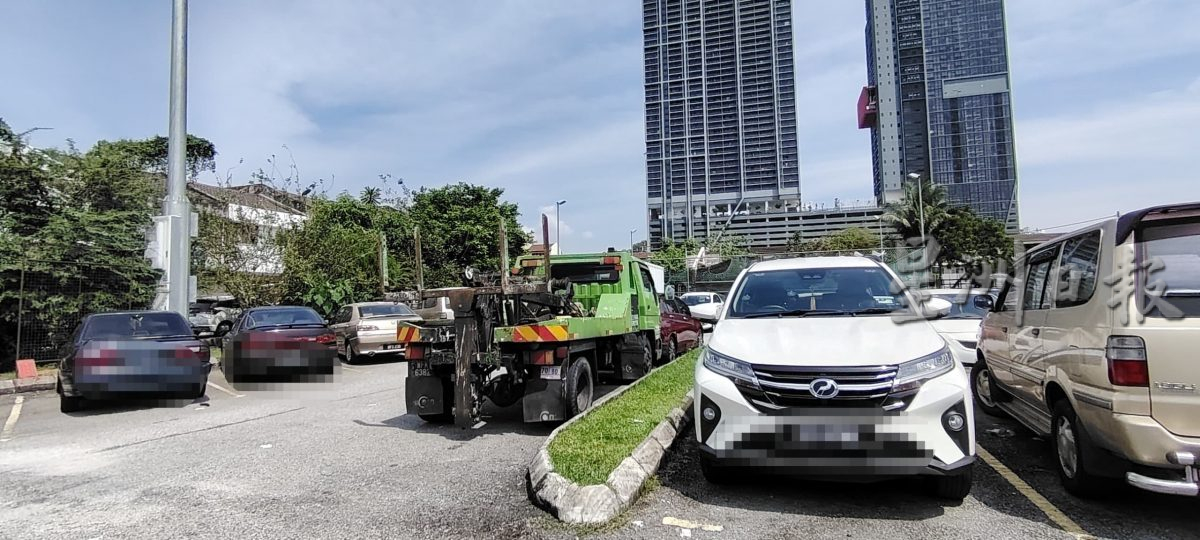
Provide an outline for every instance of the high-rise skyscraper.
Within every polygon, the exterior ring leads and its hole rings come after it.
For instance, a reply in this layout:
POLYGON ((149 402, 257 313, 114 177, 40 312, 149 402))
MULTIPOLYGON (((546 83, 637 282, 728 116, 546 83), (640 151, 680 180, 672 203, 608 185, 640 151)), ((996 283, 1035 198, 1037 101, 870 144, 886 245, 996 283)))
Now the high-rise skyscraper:
POLYGON ((919 174, 946 188, 951 204, 970 206, 977 214, 999 220, 1015 232, 1019 227, 1016 172, 1009 70, 1003 0, 866 0, 868 85, 859 98, 859 128, 871 128, 876 198, 880 204, 900 200, 908 174, 919 174))
POLYGON ((783 246, 799 228, 800 196, 793 59, 791 0, 643 0, 644 34, 648 229, 652 248, 658 248, 665 239, 705 238, 732 234, 749 240, 754 247, 783 246))

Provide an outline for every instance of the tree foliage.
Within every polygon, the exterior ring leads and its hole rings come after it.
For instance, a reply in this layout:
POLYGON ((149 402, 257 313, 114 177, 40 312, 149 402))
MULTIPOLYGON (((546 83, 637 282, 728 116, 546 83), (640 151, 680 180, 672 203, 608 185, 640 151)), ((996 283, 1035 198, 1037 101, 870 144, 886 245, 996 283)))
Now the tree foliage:
POLYGON ((863 227, 850 227, 816 239, 804 241, 800 239, 800 233, 796 234, 789 246, 792 251, 802 252, 868 252, 878 249, 880 243, 878 235, 863 227))
POLYGON ((683 272, 686 268, 686 258, 690 256, 697 256, 703 247, 706 254, 726 259, 745 255, 749 253, 746 240, 735 236, 723 236, 718 239, 707 240, 703 243, 693 239, 687 239, 680 243, 676 243, 668 239, 664 241, 663 246, 652 254, 651 259, 654 263, 664 267, 668 273, 683 272))
POLYGON ((900 202, 889 204, 883 218, 893 225, 903 239, 919 238, 921 234, 921 210, 923 201, 926 234, 933 236, 935 232, 940 230, 947 217, 950 207, 945 189, 926 178, 921 177, 919 188, 917 182, 907 182, 904 186, 904 198, 900 202))

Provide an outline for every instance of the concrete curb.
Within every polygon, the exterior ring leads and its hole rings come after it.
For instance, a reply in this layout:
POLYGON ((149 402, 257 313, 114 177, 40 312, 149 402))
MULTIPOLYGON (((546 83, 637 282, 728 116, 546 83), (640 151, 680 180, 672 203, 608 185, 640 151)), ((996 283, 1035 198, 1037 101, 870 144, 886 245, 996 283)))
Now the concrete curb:
MULTIPOLYGON (((648 478, 656 473, 665 453, 682 431, 689 419, 687 412, 693 404, 693 392, 689 391, 680 405, 672 409, 667 415, 634 450, 631 456, 626 457, 609 476, 605 484, 580 486, 555 472, 547 449, 560 431, 587 415, 580 415, 566 422, 554 430, 539 449, 527 470, 527 491, 532 502, 564 522, 576 524, 602 524, 614 518, 632 506, 648 478)), ((610 399, 614 398, 647 379, 648 376, 608 395, 593 405, 588 414, 610 399)))
POLYGON ((0 381, 0 395, 45 390, 51 390, 55 388, 57 380, 55 375, 43 375, 36 378, 30 378, 0 381))

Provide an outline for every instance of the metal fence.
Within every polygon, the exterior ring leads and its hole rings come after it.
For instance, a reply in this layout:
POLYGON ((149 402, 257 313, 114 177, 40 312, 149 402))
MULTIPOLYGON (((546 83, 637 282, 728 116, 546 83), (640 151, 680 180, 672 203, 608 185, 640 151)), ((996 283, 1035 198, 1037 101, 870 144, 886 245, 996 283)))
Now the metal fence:
POLYGON ((822 256, 864 255, 877 257, 887 264, 907 283, 913 286, 948 286, 960 277, 955 274, 937 274, 922 250, 909 247, 899 247, 864 251, 819 251, 740 255, 731 257, 712 256, 703 262, 706 264, 694 264, 689 267, 689 261, 684 259, 673 260, 653 259, 655 263, 667 268, 666 283, 674 287, 677 292, 702 291, 726 292, 741 271, 758 262, 779 259, 822 256))
POLYGON ((16 359, 33 359, 39 362, 52 361, 83 317, 93 313, 116 310, 148 309, 153 301, 157 280, 157 274, 145 265, 107 266, 64 261, 25 260, 15 264, 0 266, 0 348, 0 371, 12 369, 16 359))

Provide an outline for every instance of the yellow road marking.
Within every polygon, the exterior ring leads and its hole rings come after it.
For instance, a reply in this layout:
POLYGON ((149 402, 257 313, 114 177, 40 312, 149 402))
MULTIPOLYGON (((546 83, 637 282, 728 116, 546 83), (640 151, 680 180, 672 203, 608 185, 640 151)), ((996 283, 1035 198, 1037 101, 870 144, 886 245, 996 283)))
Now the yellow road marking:
POLYGON ((977 454, 990 466, 995 470, 1011 485, 1042 511, 1049 519, 1066 532, 1080 539, 1089 539, 1094 538, 1083 530, 1078 524, 1051 503, 1015 473, 982 447, 977 445, 977 454))
POLYGON ((226 393, 236 398, 244 397, 244 394, 239 394, 233 391, 223 387, 208 380, 207 384, 212 387, 216 389, 226 393))
POLYGON ((17 396, 11 410, 8 418, 0 432, 0 442, 4 442, 10 440, 14 428, 20 415, 24 400, 24 396, 17 396))

